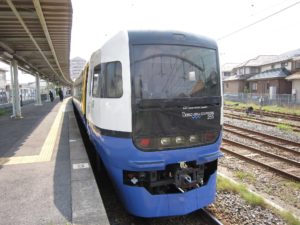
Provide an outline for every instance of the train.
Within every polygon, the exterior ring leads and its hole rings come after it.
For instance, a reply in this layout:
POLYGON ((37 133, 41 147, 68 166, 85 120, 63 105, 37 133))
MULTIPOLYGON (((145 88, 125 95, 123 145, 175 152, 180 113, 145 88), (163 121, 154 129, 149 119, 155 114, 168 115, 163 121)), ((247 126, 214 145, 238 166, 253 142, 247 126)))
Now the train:
POLYGON ((95 149, 97 157, 101 159, 126 210, 134 216, 148 218, 185 215, 209 205, 214 201, 216 192, 216 181, 218 160, 222 155, 220 148, 222 138, 223 112, 222 87, 219 66, 218 48, 215 41, 206 37, 184 32, 162 31, 121 31, 104 44, 101 48, 93 53, 78 79, 74 81, 73 94, 73 105, 78 114, 95 149))

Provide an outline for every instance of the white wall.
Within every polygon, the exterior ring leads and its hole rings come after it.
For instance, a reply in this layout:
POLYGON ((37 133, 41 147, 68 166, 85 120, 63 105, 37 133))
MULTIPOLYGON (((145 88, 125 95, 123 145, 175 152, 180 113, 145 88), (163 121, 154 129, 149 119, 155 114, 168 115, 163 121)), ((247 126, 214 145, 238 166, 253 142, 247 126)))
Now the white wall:
POLYGON ((5 89, 6 83, 6 72, 5 71, 1 71, 0 69, 0 89, 5 89))
MULTIPOLYGON (((268 71, 266 70, 271 70, 272 68, 272 65, 274 65, 274 68, 273 69, 278 69, 282 67, 281 64, 283 62, 278 62, 278 63, 266 65, 261 66, 261 72, 268 71)), ((291 70, 292 68, 292 64, 291 62, 287 62, 287 66, 284 67, 288 70, 291 70)))
POLYGON ((300 80, 293 80, 292 83, 292 89, 296 89, 296 101, 299 102, 300 102, 300 80))

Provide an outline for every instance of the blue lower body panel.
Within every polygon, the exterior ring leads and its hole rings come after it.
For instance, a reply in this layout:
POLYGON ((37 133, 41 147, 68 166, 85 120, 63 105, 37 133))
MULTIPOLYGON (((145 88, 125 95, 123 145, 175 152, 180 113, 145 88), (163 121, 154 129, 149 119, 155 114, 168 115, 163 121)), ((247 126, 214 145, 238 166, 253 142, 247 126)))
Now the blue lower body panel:
POLYGON ((209 182, 204 186, 195 189, 184 193, 151 195, 145 188, 141 187, 134 187, 128 186, 123 184, 122 171, 111 166, 108 166, 109 172, 114 181, 116 187, 125 207, 128 211, 130 213, 136 216, 143 217, 153 217, 172 216, 183 215, 187 214, 204 207, 213 202, 215 198, 216 186, 216 173, 210 176, 209 182))
POLYGON ((143 217, 160 217, 167 216, 184 215, 204 207, 213 202, 215 198, 216 188, 216 170, 211 173, 207 182, 202 186, 193 189, 183 193, 157 194, 152 194, 144 187, 131 186, 124 184, 123 170, 134 171, 156 171, 165 170, 167 165, 183 162, 196 161, 198 165, 209 163, 218 159, 222 155, 219 150, 221 141, 221 135, 217 142, 211 145, 185 149, 150 152, 144 152, 137 149, 130 138, 118 138, 106 136, 101 136, 88 127, 88 131, 91 140, 95 146, 97 151, 101 158, 113 182, 119 196, 128 212, 136 216, 143 217))

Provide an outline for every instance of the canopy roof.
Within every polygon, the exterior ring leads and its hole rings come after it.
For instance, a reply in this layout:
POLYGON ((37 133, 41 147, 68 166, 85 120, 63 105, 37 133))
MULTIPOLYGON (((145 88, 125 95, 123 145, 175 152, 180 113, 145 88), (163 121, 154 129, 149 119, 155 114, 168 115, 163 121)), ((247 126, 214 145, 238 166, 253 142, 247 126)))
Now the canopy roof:
POLYGON ((38 74, 41 78, 58 84, 67 85, 73 84, 70 78, 69 65, 70 45, 72 21, 72 7, 71 0, 0 0, 0 59, 8 63, 13 59, 16 59, 20 68, 25 71, 34 75, 38 74))

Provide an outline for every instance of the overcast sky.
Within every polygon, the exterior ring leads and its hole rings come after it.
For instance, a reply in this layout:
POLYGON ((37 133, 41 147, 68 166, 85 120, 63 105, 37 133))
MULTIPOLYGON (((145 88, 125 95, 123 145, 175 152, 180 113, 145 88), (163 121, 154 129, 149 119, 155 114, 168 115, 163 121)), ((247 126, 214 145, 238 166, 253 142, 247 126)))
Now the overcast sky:
POLYGON ((291 0, 227 0, 225 1, 209 0, 204 1, 198 0, 84 0, 72 0, 73 8, 73 21, 71 51, 71 58, 78 56, 87 59, 90 57, 91 53, 101 47, 106 40, 121 30, 174 30, 190 32, 207 36, 217 40, 220 52, 221 64, 232 62, 241 62, 261 54, 280 54, 292 50, 300 48, 300 33, 299 29, 300 19, 299 13, 300 7, 299 1, 291 0), (223 39, 219 39, 230 33, 264 18, 294 4, 296 4, 288 9, 240 32, 223 39))
MULTIPOLYGON (((92 52, 100 48, 108 39, 121 30, 173 30, 190 32, 210 37, 216 40, 219 46, 221 65, 228 63, 240 63, 245 61, 258 55, 279 54, 300 48, 300 32, 299 28, 300 20, 300 1, 294 0, 209 0, 204 1, 200 0, 81 0, 72 0, 73 10, 73 18, 71 48, 71 58, 78 56, 88 60, 92 52), (221 38, 239 29, 263 19, 282 10, 284 11, 273 16, 235 34, 223 39, 221 38)), ((20 83, 25 82, 34 81, 34 77, 21 75, 20 78, 20 83)), ((6 66, 0 65, 7 69, 6 66)))

